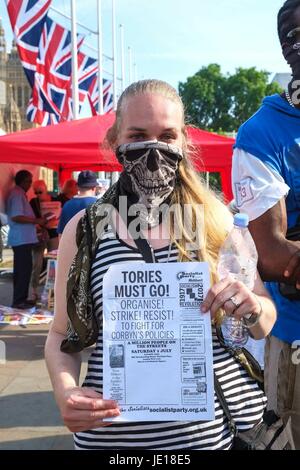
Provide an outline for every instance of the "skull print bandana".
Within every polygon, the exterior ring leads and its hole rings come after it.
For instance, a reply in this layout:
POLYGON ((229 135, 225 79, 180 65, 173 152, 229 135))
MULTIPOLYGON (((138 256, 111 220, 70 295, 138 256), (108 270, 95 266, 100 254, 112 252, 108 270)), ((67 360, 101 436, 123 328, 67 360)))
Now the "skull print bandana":
POLYGON ((176 181, 176 173, 178 169, 178 165, 183 157, 182 150, 175 146, 163 142, 153 141, 140 142, 124 144, 118 147, 116 154, 119 162, 123 165, 124 169, 120 177, 120 188, 122 193, 127 195, 129 199, 129 204, 138 204, 141 208, 139 214, 142 223, 153 227, 159 224, 159 206, 170 196, 174 189, 176 181))

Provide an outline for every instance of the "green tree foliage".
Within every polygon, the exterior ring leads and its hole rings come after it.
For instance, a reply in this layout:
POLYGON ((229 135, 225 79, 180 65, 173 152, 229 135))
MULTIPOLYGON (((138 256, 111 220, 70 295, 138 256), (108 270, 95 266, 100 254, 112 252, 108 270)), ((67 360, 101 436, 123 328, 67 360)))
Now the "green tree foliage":
POLYGON ((259 71, 254 67, 246 69, 239 67, 233 75, 228 74, 224 75, 221 71, 221 67, 217 64, 211 64, 206 67, 202 67, 194 76, 190 77, 184 82, 179 82, 179 92, 183 100, 185 106, 188 119, 190 123, 204 129, 222 133, 237 131, 241 124, 249 118, 259 107, 264 97, 282 91, 277 83, 268 84, 269 73, 265 71, 259 71))

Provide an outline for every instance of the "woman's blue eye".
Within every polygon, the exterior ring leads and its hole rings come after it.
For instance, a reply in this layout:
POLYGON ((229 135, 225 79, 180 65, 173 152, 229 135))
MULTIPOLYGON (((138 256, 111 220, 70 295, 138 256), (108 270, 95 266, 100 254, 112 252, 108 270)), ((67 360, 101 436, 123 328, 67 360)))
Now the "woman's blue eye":
POLYGON ((145 136, 141 134, 137 134, 129 136, 130 139, 140 139, 145 140, 145 136))

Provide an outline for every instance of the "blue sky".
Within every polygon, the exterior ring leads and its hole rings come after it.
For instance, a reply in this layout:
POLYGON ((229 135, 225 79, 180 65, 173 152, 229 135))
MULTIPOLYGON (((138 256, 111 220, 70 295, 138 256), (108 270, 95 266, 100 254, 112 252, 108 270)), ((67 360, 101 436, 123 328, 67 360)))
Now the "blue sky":
MULTIPOLYGON (((165 80, 177 88, 179 81, 184 81, 198 71, 201 67, 213 62, 221 64, 223 72, 233 72, 238 67, 248 67, 255 66, 273 73, 278 72, 290 72, 282 57, 276 31, 276 15, 284 0, 170 0, 116 0, 117 25, 124 24, 125 47, 131 46, 137 66, 137 78, 157 78, 165 80)), ((77 20, 93 29, 97 29, 96 14, 96 0, 77 0, 77 20)), ((111 0, 102 0, 103 10, 103 41, 105 54, 111 55, 111 0)), ((0 12, 10 44, 12 34, 6 11, 5 0, 0 0, 0 12)), ((53 0, 52 5, 66 13, 70 13, 70 0, 53 0)), ((85 42, 96 47, 96 36, 88 35, 85 42)), ((51 12, 53 18, 66 26, 70 26, 68 22, 51 12)), ((110 62, 105 60, 104 69, 111 71, 110 62)), ((95 52, 85 49, 92 56, 95 52)), ((84 32, 79 27, 78 32, 84 32)), ((126 52, 126 62, 128 57, 126 52)))

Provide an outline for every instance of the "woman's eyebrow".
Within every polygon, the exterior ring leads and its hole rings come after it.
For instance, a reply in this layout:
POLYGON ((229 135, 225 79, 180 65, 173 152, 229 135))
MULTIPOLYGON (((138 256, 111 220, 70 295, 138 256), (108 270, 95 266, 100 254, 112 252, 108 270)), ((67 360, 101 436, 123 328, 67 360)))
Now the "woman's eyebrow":
POLYGON ((177 128, 173 127, 169 127, 171 128, 167 128, 162 131, 164 132, 176 132, 177 130, 177 128))
MULTIPOLYGON (((146 132, 147 130, 148 129, 132 126, 128 128, 127 127, 127 131, 135 131, 146 132)), ((171 127, 169 128, 163 129, 162 132, 168 132, 173 131, 173 132, 177 131, 177 129, 173 127, 171 127)))
POLYGON ((127 127, 127 131, 144 131, 145 133, 146 129, 133 126, 132 126, 128 128, 127 127))

